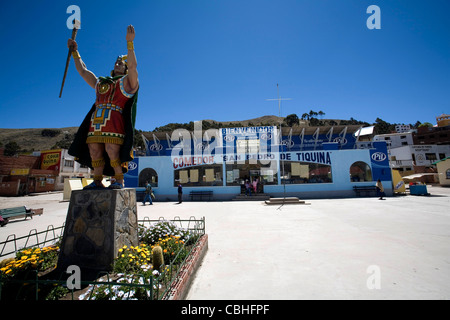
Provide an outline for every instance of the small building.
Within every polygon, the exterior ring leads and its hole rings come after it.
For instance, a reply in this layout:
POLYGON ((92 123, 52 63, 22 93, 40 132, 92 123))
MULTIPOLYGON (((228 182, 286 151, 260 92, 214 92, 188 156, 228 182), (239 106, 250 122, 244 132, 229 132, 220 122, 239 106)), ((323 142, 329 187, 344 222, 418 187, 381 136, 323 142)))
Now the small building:
POLYGON ((450 126, 450 115, 446 114, 441 114, 440 116, 436 117, 437 125, 439 127, 443 127, 450 126))
POLYGON ((43 192, 63 190, 64 186, 64 180, 70 178, 77 178, 81 179, 90 177, 90 168, 83 167, 68 154, 66 149, 54 149, 34 152, 30 155, 3 156, 3 152, 0 152, 0 195, 9 196, 15 196, 43 192))
POLYGON ((41 169, 40 164, 40 158, 37 156, 28 155, 6 156, 2 154, 0 157, 0 195, 9 196, 15 196, 38 192, 55 191, 55 182, 58 172, 52 169, 41 169))
POLYGON ((91 171, 88 167, 80 165, 80 163, 76 162, 73 156, 69 155, 67 149, 54 149, 50 150, 46 150, 34 152, 33 155, 39 156, 40 158, 41 169, 51 169, 57 171, 57 177, 55 181, 55 190, 64 190, 64 181, 67 179, 71 179, 76 178, 81 179, 90 177, 91 171))
POLYGON ((441 161, 436 161, 434 164, 436 165, 438 174, 439 182, 440 185, 445 186, 450 186, 450 157, 446 157, 446 158, 439 160, 441 161))
POLYGON ((146 141, 147 147, 146 156, 136 158, 129 163, 129 170, 125 175, 125 186, 143 189, 146 180, 151 183, 157 200, 177 200, 177 185, 183 185, 183 193, 187 199, 191 191, 212 191, 214 200, 230 200, 245 192, 244 186, 247 181, 256 184, 254 191, 274 197, 292 196, 307 198, 355 197, 355 186, 374 186, 378 178, 381 180, 388 196, 392 194, 392 176, 385 142, 372 142, 368 148, 360 148, 357 144, 360 134, 354 136, 360 126, 313 127, 279 128, 275 126, 263 126, 259 127, 243 127, 188 131, 184 129, 178 129, 172 132, 153 134, 153 139, 146 141))
POLYGON ((408 125, 402 124, 397 124, 396 126, 395 124, 395 129, 396 133, 403 133, 408 132, 412 129, 411 128, 409 124, 408 125))

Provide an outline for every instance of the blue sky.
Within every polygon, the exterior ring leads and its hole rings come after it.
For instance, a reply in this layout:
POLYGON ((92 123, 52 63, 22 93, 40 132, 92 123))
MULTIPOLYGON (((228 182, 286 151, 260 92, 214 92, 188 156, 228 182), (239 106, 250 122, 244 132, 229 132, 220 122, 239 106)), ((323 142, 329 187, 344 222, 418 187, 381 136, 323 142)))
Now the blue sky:
POLYGON ((108 75, 118 54, 126 54, 126 25, 133 24, 136 30, 135 49, 138 61, 140 87, 136 128, 147 131, 171 122, 186 122, 207 119, 222 121, 244 120, 266 115, 278 115, 278 103, 267 99, 277 97, 277 82, 280 87, 280 96, 291 100, 282 102, 282 116, 294 113, 300 116, 310 110, 325 112, 325 118, 346 119, 353 118, 371 123, 378 117, 390 123, 436 122, 435 117, 443 113, 450 113, 450 0, 415 1, 351 0, 165 0, 127 1, 44 1, 2 2, 0 16, 0 38, 3 75, 0 79, 2 95, 0 106, 0 128, 59 128, 79 125, 94 101, 95 93, 77 73, 71 60, 62 97, 58 98, 67 54, 66 44, 71 32, 65 26, 70 14, 65 12, 70 4, 79 6, 81 13, 81 28, 77 36, 80 53, 88 68, 98 76, 108 75), (371 15, 365 12, 370 5, 377 5, 381 10, 381 30, 369 30, 365 22, 371 15))

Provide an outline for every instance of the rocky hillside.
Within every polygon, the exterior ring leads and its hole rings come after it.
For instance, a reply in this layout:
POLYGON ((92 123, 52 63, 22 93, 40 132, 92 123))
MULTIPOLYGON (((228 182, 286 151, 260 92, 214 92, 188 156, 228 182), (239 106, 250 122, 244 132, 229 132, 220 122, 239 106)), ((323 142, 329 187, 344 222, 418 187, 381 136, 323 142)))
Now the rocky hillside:
MULTIPOLYGON (((8 149, 7 145, 13 142, 18 153, 30 153, 34 151, 46 150, 58 148, 69 148, 78 127, 66 127, 64 128, 19 129, 0 129, 0 148, 8 149)), ((282 122, 284 126, 295 126, 294 125, 306 126, 310 125, 314 126, 347 124, 364 124, 353 119, 349 120, 319 120, 316 118, 304 119, 300 119, 295 115, 291 115, 285 118, 272 115, 268 115, 247 120, 231 121, 202 120, 203 129, 250 126, 269 126, 278 125, 282 122), (295 122, 291 122, 292 120, 291 116, 295 116, 295 122)), ((192 121, 188 123, 172 123, 156 128, 152 132, 170 132, 178 128, 184 128, 190 130, 194 130, 194 124, 192 121)), ((149 131, 143 131, 136 128, 138 132, 135 136, 137 140, 142 140, 140 133, 145 133, 149 131)))
MULTIPOLYGON (((11 142, 16 142, 19 148, 21 153, 30 153, 34 151, 46 150, 56 148, 68 148, 73 139, 78 127, 67 127, 63 128, 44 128, 22 129, 0 129, 0 148, 5 148, 6 145, 11 142)), ((221 122, 213 120, 204 120, 205 122, 214 123, 219 127, 242 126, 255 126, 278 125, 280 120, 285 119, 274 116, 264 116, 262 117, 240 121, 229 121, 221 122)), ((157 128, 157 131, 165 131, 164 129, 170 130, 172 126, 182 126, 182 124, 168 124, 168 125, 157 128)))
POLYGON ((46 150, 54 148, 63 148, 70 144, 78 128, 77 127, 56 128, 31 129, 0 129, 0 148, 5 148, 6 145, 11 142, 16 142, 19 147, 21 152, 28 153, 35 151, 46 150))

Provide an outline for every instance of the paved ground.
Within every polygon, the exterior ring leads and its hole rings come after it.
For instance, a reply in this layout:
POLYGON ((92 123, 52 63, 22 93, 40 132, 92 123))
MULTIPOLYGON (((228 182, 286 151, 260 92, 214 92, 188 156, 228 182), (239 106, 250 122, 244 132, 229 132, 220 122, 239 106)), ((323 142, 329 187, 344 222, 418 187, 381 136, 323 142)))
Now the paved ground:
MULTIPOLYGON (((404 196, 387 198, 383 201, 373 198, 307 200, 310 205, 267 206, 259 202, 184 202, 179 205, 174 203, 156 202, 153 206, 138 204, 139 220, 146 216, 156 218, 161 216, 170 219, 176 216, 187 219, 191 216, 206 218, 206 231, 209 237, 209 248, 186 299, 206 300, 211 299, 444 299, 450 299, 450 188, 428 187, 430 196, 404 196)), ((16 198, 0 198, 0 209, 23 204, 33 208, 44 207, 44 214, 31 220, 13 222, 0 229, 0 242, 12 233, 19 235, 27 234, 30 229, 45 230, 48 225, 61 226, 65 219, 69 202, 61 202, 62 193, 16 198)))

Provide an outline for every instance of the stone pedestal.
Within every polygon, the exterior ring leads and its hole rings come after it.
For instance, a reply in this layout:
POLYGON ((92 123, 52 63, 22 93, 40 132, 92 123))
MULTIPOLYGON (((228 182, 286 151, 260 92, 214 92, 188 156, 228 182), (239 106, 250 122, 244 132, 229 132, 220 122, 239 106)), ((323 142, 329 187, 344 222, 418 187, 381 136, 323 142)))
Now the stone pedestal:
POLYGON ((99 271, 110 271, 114 259, 117 255, 119 249, 125 245, 134 246, 138 245, 136 198, 135 189, 103 189, 101 190, 78 190, 72 192, 64 232, 58 264, 59 271, 64 273, 69 265, 77 265, 81 270, 81 278, 85 279, 96 276, 99 271))

